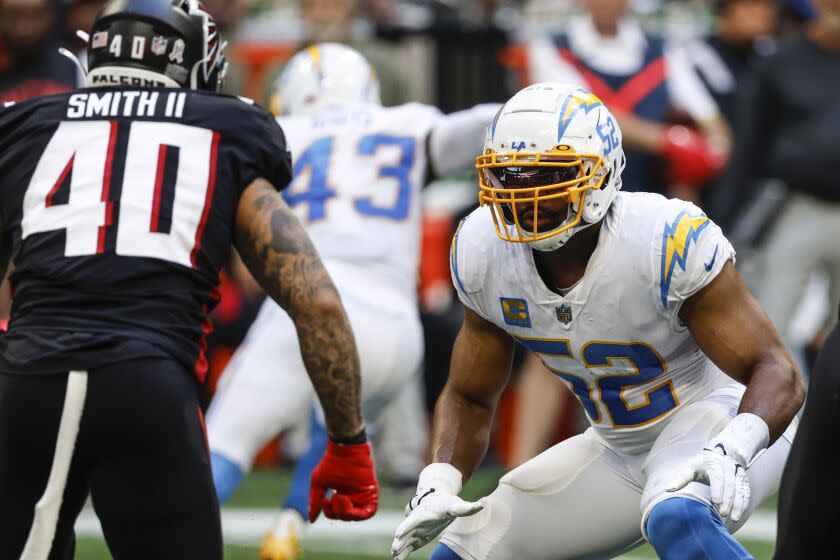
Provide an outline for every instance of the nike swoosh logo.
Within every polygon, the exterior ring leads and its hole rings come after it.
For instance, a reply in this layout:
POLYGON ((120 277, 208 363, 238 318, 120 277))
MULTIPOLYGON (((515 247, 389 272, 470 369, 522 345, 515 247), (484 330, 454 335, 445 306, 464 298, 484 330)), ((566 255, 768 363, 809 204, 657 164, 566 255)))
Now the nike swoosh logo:
POLYGON ((707 272, 711 270, 714 265, 716 258, 718 252, 719 246, 716 246, 715 250, 711 259, 709 262, 704 264, 705 269, 707 272))
POLYGON ((431 494, 435 493, 435 488, 432 488, 429 490, 421 496, 416 496, 414 497, 418 499, 417 500, 413 507, 410 507, 411 510, 413 510, 420 505, 421 501, 426 497, 431 494))

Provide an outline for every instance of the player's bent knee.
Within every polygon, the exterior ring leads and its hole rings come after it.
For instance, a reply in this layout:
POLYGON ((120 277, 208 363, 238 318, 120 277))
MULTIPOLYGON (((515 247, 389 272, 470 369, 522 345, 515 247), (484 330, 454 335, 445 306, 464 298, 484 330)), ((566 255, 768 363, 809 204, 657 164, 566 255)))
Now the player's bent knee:
POLYGON ((219 503, 223 503, 234 493, 244 476, 244 473, 240 466, 233 461, 218 453, 212 451, 211 456, 211 464, 213 480, 217 496, 219 503))
POLYGON ((429 560, 463 560, 457 554, 444 544, 440 543, 436 548, 429 560))
POLYGON ((697 513, 693 505, 687 502, 693 502, 705 508, 704 504, 683 498, 672 498, 661 502, 652 509, 648 516, 646 524, 646 531, 649 542, 658 551, 667 549, 690 534, 691 527, 697 513))
POLYGON ((720 517, 713 508, 699 501, 682 497, 676 497, 662 501, 651 509, 646 522, 646 531, 648 540, 660 558, 667 560, 735 559, 751 559, 752 557, 727 531, 720 517))

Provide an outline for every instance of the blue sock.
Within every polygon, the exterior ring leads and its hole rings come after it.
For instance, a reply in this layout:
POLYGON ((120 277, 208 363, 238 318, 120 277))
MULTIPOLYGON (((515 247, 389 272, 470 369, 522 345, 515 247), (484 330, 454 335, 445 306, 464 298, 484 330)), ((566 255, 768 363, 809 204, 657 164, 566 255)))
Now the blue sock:
POLYGON ((721 559, 752 560, 753 558, 736 539, 729 534, 716 510, 698 501, 682 497, 674 497, 659 503, 649 513, 646 526, 649 541, 656 551, 658 556, 665 560, 714 560, 721 559))
POLYGON ((223 503, 233 494, 244 477, 244 473, 238 465, 229 459, 218 453, 211 452, 211 464, 213 480, 216 490, 218 500, 220 504, 223 503))
POLYGON ((283 507, 287 509, 293 509, 299 512, 304 519, 308 519, 310 485, 312 472, 318 464, 326 451, 327 445, 327 434, 323 425, 317 421, 314 412, 312 416, 309 448, 298 460, 296 464, 291 485, 283 507))
POLYGON ((463 560, 457 554, 444 544, 440 543, 436 548, 429 560, 463 560))

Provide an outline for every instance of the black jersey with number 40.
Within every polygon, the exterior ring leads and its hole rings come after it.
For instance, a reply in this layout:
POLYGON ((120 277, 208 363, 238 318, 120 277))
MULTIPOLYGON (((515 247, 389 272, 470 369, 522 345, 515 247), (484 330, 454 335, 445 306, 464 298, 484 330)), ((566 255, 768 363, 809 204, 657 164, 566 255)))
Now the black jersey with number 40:
POLYGON ((14 294, 9 331, 0 337, 0 373, 42 373, 84 369, 126 360, 150 357, 173 357, 202 378, 206 369, 203 350, 208 313, 215 304, 218 275, 230 252, 237 203, 243 190, 258 177, 284 189, 291 176, 291 166, 282 131, 270 114, 238 98, 180 89, 93 88, 31 100, 0 109, 0 215, 3 243, 11 252, 14 268, 11 278, 14 294))

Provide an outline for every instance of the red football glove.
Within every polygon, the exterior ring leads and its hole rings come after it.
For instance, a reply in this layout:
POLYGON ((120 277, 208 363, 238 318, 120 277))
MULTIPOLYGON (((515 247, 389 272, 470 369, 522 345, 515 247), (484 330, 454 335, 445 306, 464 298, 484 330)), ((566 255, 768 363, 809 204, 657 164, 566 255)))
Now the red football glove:
POLYGON ((666 178, 673 183, 697 187, 719 175, 727 161, 724 153, 714 149, 704 137, 691 129, 680 125, 674 125, 666 128, 662 140, 661 153, 666 162, 666 178))
POLYGON ((329 440, 327 450, 320 462, 312 473, 309 503, 309 521, 314 522, 318 517, 322 509, 327 518, 356 521, 368 519, 376 513, 378 505, 378 485, 369 443, 353 444, 339 444, 329 440), (328 498, 325 495, 329 488, 335 492, 328 498))

